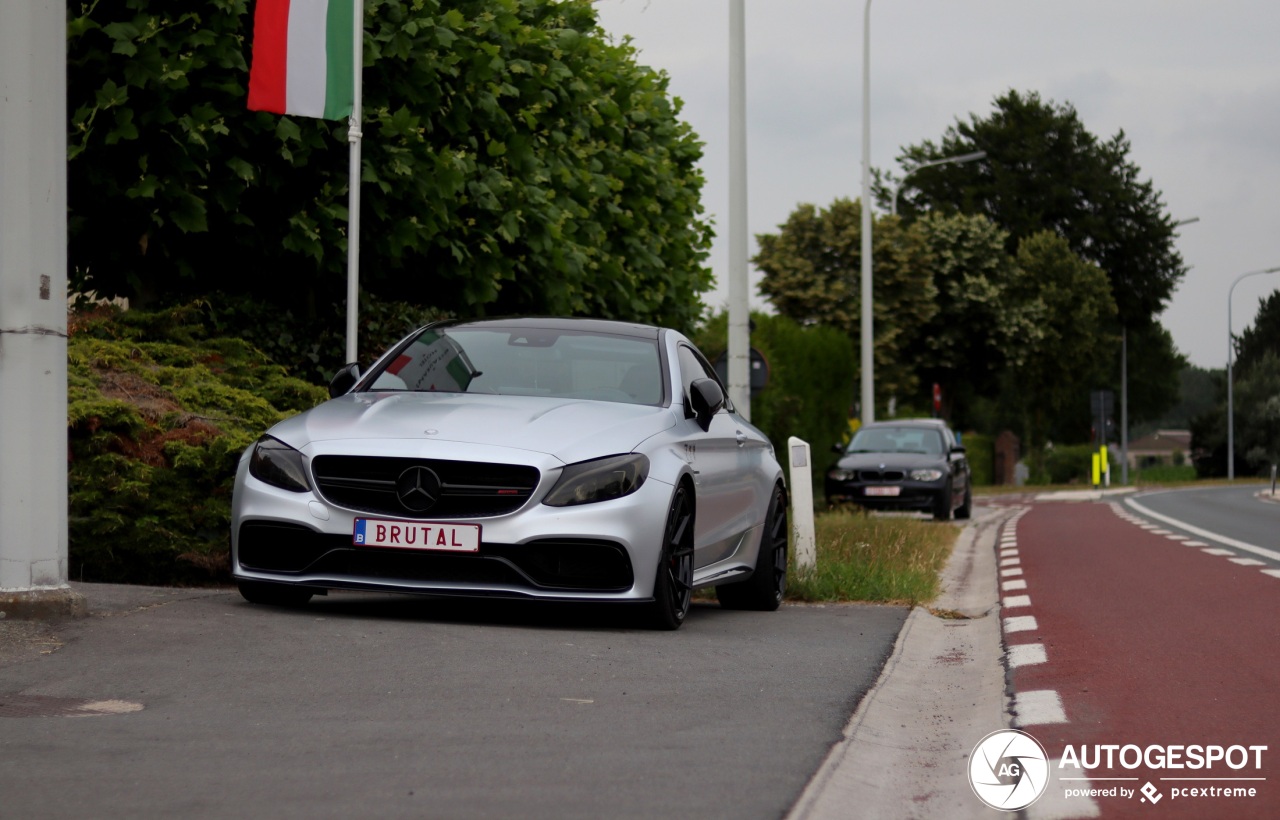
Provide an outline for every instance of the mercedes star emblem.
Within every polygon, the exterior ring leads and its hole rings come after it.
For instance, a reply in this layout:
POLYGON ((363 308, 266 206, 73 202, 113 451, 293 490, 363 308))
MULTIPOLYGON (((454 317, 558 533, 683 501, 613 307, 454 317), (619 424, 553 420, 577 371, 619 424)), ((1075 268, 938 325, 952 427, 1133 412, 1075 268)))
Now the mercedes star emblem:
POLYGON ((404 508, 413 512, 423 512, 434 506, 441 492, 441 481, 435 472, 424 466, 413 466, 401 473, 396 482, 397 496, 404 508))

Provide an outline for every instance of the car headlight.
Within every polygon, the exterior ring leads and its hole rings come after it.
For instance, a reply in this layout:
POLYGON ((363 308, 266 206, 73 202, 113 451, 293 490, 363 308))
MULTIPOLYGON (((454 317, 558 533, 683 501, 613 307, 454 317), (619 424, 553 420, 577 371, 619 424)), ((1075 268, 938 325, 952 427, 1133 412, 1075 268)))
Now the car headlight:
POLYGON ((625 496, 638 490, 645 480, 649 467, 649 460, 642 454, 626 454, 573 464, 564 468, 560 478, 544 500, 544 504, 557 507, 586 504, 609 500, 625 496))
POLYGON ((301 453, 278 440, 268 436, 264 436, 256 442, 250 461, 249 471, 252 476, 270 485, 293 492, 305 492, 311 489, 303 462, 303 457, 301 453))
POLYGON ((912 480, 925 482, 930 481, 936 481, 942 478, 943 474, 942 470, 932 469, 919 469, 911 471, 910 476, 912 480))
POLYGON ((836 468, 832 468, 827 473, 827 477, 832 480, 837 481, 848 481, 853 479, 855 475, 855 472, 851 470, 847 470, 836 468))

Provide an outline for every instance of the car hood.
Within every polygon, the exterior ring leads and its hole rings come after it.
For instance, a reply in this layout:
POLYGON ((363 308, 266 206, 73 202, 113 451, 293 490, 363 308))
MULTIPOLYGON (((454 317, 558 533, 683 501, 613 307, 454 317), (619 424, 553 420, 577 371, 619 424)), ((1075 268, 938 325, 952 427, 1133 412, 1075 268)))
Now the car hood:
POLYGON ((441 441, 508 448, 548 454, 568 463, 614 453, 630 452, 642 441, 674 425, 675 417, 668 408, 611 402, 570 399, 479 394, 370 392, 341 396, 276 425, 269 434, 297 449, 324 441, 393 440, 441 441))
POLYGON ((839 459, 838 466, 843 469, 870 470, 880 470, 882 465, 889 469, 901 469, 905 470, 935 467, 948 464, 944 456, 933 454, 893 453, 856 453, 845 455, 839 459))

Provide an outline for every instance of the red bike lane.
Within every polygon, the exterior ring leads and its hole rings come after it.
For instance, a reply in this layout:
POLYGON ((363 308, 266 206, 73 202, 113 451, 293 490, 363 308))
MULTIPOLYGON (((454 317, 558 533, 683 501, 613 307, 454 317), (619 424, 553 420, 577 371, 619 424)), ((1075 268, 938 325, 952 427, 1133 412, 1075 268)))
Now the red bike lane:
POLYGON ((1280 579, 1230 561, 1234 554, 1204 552, 1216 545, 1174 540, 1175 533, 1152 532, 1123 517, 1129 514, 1119 503, 1037 503, 1004 530, 1000 551, 1004 627, 1015 706, 1015 725, 1036 737, 1048 752, 1057 798, 1029 816, 1176 817, 1280 817, 1280 579), (1092 800, 1065 796, 1067 789, 1102 789, 1092 800), (1084 764, 1101 763, 1090 769, 1062 766, 1073 755, 1084 764), (1224 758, 1206 767, 1200 761, 1220 748, 1224 758))

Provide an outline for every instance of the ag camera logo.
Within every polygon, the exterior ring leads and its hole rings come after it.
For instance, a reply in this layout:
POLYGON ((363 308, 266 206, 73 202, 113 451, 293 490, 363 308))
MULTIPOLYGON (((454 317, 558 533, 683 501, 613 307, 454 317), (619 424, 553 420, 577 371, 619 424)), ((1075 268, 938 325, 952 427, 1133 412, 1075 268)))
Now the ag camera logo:
POLYGON ((1050 768, 1047 755, 1042 745, 1032 735, 1016 730, 1001 730, 987 735, 974 748, 970 757, 968 775, 971 786, 976 796, 989 807, 1003 811, 1017 811, 1033 804, 1047 789, 1050 768))

